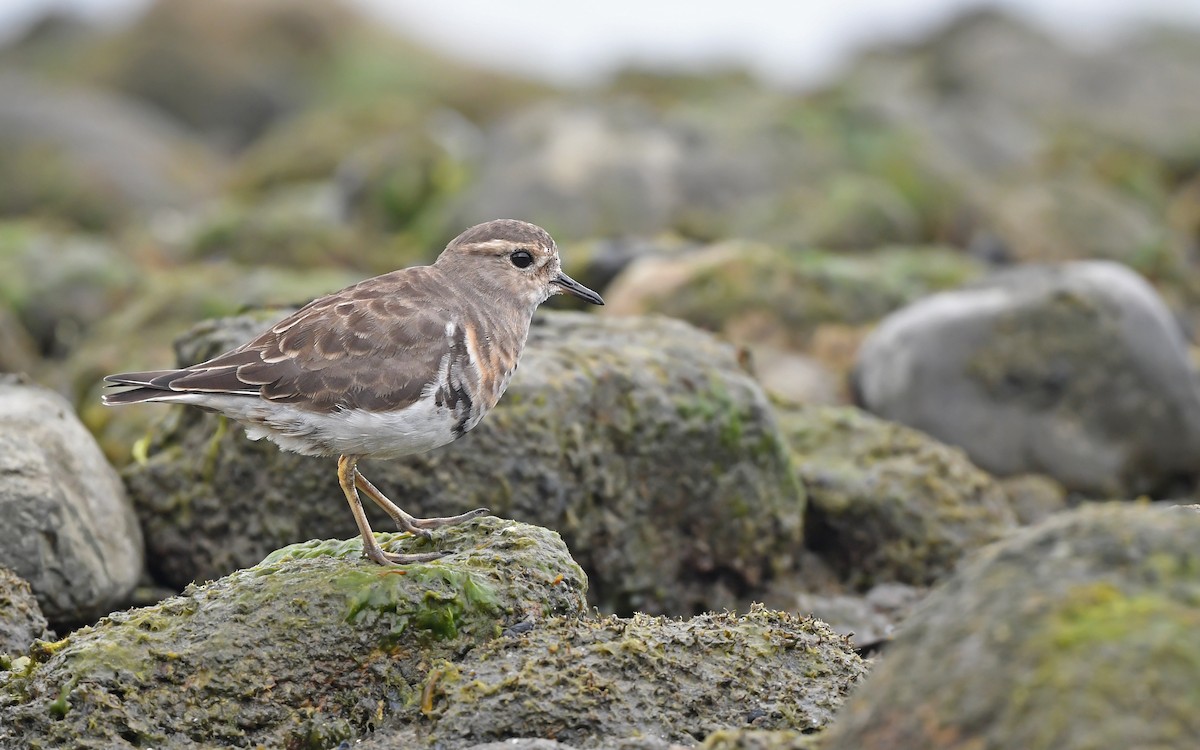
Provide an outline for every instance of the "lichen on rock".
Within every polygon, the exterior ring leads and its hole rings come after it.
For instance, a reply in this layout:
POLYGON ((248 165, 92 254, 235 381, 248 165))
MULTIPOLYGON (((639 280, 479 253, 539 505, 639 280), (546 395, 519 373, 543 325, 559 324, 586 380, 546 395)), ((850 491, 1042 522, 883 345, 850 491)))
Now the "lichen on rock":
POLYGON ((916 747, 941 750, 989 747, 996 750, 1082 750, 1086 748, 1192 748, 1200 735, 1195 712, 1200 702, 1200 514, 1193 510, 1109 504, 1062 512, 985 550, 934 592, 905 624, 883 659, 833 723, 825 746, 830 750, 856 750, 867 747, 916 747))
POLYGON ((432 746, 456 749, 512 737, 550 737, 571 746, 590 747, 622 737, 694 745, 718 730, 746 728, 811 732, 824 727, 849 691, 865 673, 865 666, 847 641, 820 622, 755 606, 747 614, 711 613, 682 620, 644 616, 585 619, 565 617, 542 622, 525 632, 490 641, 455 663, 444 661, 434 667, 425 689, 424 713, 429 721, 382 730, 363 747, 432 746))
POLYGON ((440 531, 434 543, 399 534, 379 534, 383 545, 406 551, 440 549, 453 553, 435 562, 386 569, 361 559, 361 542, 310 542, 279 550, 257 565, 146 608, 117 613, 60 641, 36 648, 24 671, 0 673, 0 746, 108 748, 187 745, 325 747, 360 735, 398 713, 419 714, 421 692, 432 664, 455 658, 514 624, 556 615, 578 615, 585 607, 586 580, 556 534, 540 528, 489 518, 440 531))

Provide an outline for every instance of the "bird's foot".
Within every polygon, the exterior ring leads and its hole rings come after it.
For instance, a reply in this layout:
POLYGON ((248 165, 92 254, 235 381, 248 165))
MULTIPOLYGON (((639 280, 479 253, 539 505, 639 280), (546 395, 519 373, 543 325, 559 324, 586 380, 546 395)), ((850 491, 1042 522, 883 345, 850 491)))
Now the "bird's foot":
POLYGON ((393 565, 404 565, 432 561, 446 556, 451 553, 441 551, 421 553, 393 553, 383 550, 379 543, 371 545, 364 545, 364 556, 377 564, 386 566, 393 565))
POLYGON ((490 513, 489 508, 478 508, 471 511, 451 517, 417 518, 406 515, 394 518, 401 529, 427 538, 431 537, 430 530, 443 527, 456 525, 472 519, 486 515, 490 513))

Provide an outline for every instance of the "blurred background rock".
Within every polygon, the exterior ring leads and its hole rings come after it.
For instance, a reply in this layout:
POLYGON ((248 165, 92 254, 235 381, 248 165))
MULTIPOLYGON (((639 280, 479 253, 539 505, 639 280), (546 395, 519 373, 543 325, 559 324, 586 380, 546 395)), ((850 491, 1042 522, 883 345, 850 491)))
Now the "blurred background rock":
MULTIPOLYGON (((174 361, 173 342, 202 320, 294 305, 369 275, 432 259, 449 238, 476 221, 511 215, 539 223, 556 235, 570 273, 605 293, 603 316, 666 314, 723 338, 763 390, 793 460, 798 488, 787 543, 804 536, 806 547, 773 568, 774 580, 741 580, 712 601, 688 595, 683 611, 745 602, 763 593, 791 602, 797 589, 837 597, 936 584, 969 549, 1084 498, 1193 498, 1200 465, 1200 404, 1192 334, 1200 319, 1200 10, 1177 3, 852 3, 836 13, 759 0, 704 10, 661 2, 622 22, 621 7, 586 12, 539 1, 508 8, 464 1, 436 11, 376 0, 77 0, 68 4, 22 0, 0 8, 0 366, 64 395, 118 468, 165 439, 141 440, 168 409, 105 410, 98 405, 99 378, 107 372, 164 366, 174 361), (923 433, 868 419, 854 405, 923 433)), ((680 615, 666 594, 637 607, 680 615)))

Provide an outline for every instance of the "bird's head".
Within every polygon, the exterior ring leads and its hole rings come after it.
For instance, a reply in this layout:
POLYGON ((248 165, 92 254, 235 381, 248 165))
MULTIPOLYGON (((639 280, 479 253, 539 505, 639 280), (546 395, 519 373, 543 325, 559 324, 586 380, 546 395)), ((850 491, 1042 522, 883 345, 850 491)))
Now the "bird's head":
POLYGON ((450 242, 434 264, 448 273, 473 279, 483 293, 512 296, 526 301, 534 308, 554 294, 568 293, 593 304, 604 305, 600 295, 571 278, 562 271, 557 246, 547 231, 533 224, 517 220, 504 219, 491 221, 471 227, 450 242))

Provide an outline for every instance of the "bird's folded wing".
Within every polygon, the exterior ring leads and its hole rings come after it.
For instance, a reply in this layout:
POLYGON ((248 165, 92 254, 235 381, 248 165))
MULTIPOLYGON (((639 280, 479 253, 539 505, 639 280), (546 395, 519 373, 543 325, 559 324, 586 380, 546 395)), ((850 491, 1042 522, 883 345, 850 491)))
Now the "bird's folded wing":
POLYGON ((242 347, 190 368, 169 382, 170 390, 262 395, 266 400, 296 404, 317 412, 353 408, 380 411, 401 408, 418 400, 445 369, 446 358, 456 343, 447 326, 448 314, 425 305, 417 306, 396 297, 379 295, 346 299, 326 298, 310 304, 242 347))

